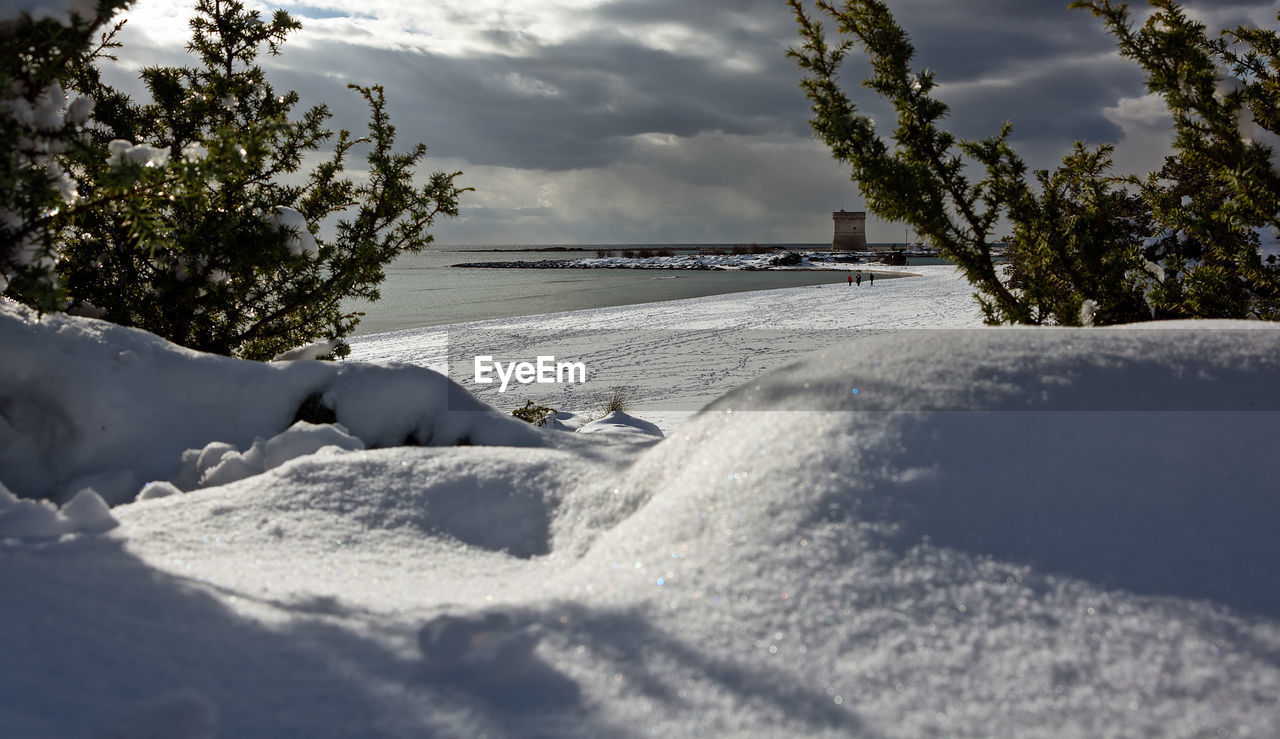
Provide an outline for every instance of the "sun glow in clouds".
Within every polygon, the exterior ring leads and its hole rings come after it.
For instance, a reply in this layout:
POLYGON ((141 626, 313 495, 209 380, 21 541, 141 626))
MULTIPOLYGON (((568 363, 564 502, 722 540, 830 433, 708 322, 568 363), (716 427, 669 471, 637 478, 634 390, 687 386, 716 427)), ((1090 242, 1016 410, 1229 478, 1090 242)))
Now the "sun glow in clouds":
MULTIPOLYGON (((538 2, 493 0, 445 0, 429 3, 404 3, 397 0, 301 0, 284 6, 286 10, 303 21, 304 28, 298 39, 299 43, 333 40, 379 48, 412 49, 450 56, 510 52, 519 50, 513 47, 557 44, 590 31, 589 10, 600 5, 600 0, 542 0, 538 2)), ((267 13, 269 7, 263 3, 252 3, 267 13)))

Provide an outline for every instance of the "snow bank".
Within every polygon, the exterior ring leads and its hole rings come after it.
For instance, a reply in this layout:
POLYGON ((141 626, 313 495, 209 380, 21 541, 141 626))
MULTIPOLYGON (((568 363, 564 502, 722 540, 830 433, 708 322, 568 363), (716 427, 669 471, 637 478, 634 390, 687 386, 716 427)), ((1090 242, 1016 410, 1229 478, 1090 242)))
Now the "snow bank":
MULTIPOLYGON (((6 353, 0 367, 0 481, 20 497, 65 501, 86 488, 94 490, 111 505, 133 499, 146 482, 182 475, 191 468, 182 455, 219 441, 236 450, 251 450, 257 438, 272 439, 295 423, 309 398, 311 410, 343 424, 363 446, 478 444, 538 445, 543 437, 522 423, 495 413, 440 375, 424 368, 360 365, 311 361, 262 363, 223 358, 182 349, 144 332, 90 319, 57 315, 39 319, 24 308, 0 302, 0 344, 6 353)), ((267 468, 268 458, 253 461, 225 481, 267 468)), ((299 432, 277 445, 292 444, 306 434, 299 432)), ((350 441, 337 440, 338 447, 354 448, 350 441)), ((336 442, 331 434, 321 446, 336 442)))
POLYGON ((601 418, 582 425, 577 431, 582 434, 605 433, 618 433, 657 437, 663 437, 663 433, 658 426, 642 419, 636 418, 622 411, 612 411, 601 418))
POLYGON ((59 510, 49 502, 20 499, 0 483, 0 539, 10 538, 23 539, 50 539, 73 533, 102 533, 118 525, 102 498, 92 489, 81 490, 59 510))
POLYGON ((331 357, 338 348, 345 346, 345 342, 339 338, 312 343, 282 352, 273 357, 271 361, 287 361, 311 359, 316 360, 331 357))
MULTIPOLYGON (((304 455, 235 482, 112 508, 118 527, 98 536, 0 542, 0 654, 0 724, 16 736, 614 736, 1250 736, 1280 724, 1280 585, 1274 464, 1266 446, 1280 430, 1280 328, 1247 323, 1200 322, 1113 329, 912 331, 865 337, 806 356, 734 390, 664 438, 540 431, 512 420, 547 447, 395 447, 304 455)), ((240 391, 260 403, 258 373, 315 380, 299 396, 323 386, 338 419, 360 443, 442 431, 426 421, 411 368, 218 362, 204 379, 236 411, 240 391)), ((16 355, 56 376, 68 356, 105 373, 104 387, 127 380, 87 350, 86 331, 141 355, 136 336, 89 321, 59 319, 41 327, 45 350, 16 355)), ((297 452, 342 432, 335 424, 291 425, 285 412, 256 434, 297 452)), ((62 399, 39 382, 21 394, 5 381, 6 424, 16 395, 81 410, 90 399, 72 382, 62 399)), ((251 437, 210 445, 186 443, 205 472, 255 447, 251 437)), ((166 378, 147 361, 138 372, 155 384, 166 378)), ((131 401, 150 413, 151 396, 135 387, 131 401)), ((168 347, 153 354, 188 372, 168 347)), ((32 502, 0 495, 1 511, 32 502)), ((3 345, 20 332, 4 321, 3 345)), ((208 423, 191 399, 193 424, 208 423)), ((177 353, 202 367, 214 359, 177 353)))
MULTIPOLYGON (((190 449, 183 453, 181 460, 170 481, 178 490, 191 490, 196 488, 223 485, 257 475, 297 458, 320 453, 332 454, 365 449, 364 443, 352 435, 340 424, 312 424, 305 421, 298 421, 283 432, 268 440, 258 437, 249 448, 239 452, 233 445, 222 442, 212 442, 199 449, 190 449)), ((173 491, 153 485, 143 489, 148 497, 163 497, 173 491)))
MULTIPOLYGON (((648 502, 600 540, 575 571, 576 618, 599 627, 602 612, 623 608, 646 650, 661 652, 639 670, 685 688, 732 675, 719 688, 745 701, 749 695, 794 722, 798 732, 902 736, 1235 735, 1275 724, 1280 714, 1270 696, 1280 685, 1274 649, 1280 642, 1280 576, 1259 563, 1279 561, 1280 546, 1271 530, 1279 510, 1269 458, 1257 445, 1280 430, 1280 408, 1269 389, 1280 374, 1280 329, 1234 330, 1245 324, 1186 324, 1162 330, 984 330, 874 337, 813 356, 720 400, 625 472, 615 484, 648 502)), ((602 679, 619 638, 604 639, 585 624, 568 639, 593 645, 602 679)), ((715 734, 752 730, 716 699, 726 713, 699 726, 715 734)), ((759 731, 781 731, 784 724, 763 706, 752 713, 759 731)), ((655 699, 653 734, 680 733, 680 720, 662 724, 655 699)))

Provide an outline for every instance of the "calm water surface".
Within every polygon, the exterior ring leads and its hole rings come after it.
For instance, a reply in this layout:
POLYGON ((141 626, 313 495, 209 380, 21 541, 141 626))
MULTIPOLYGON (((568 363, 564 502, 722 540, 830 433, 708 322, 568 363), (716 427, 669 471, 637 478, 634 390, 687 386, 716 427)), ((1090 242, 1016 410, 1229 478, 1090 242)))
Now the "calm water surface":
MULTIPOLYGON (((366 314, 356 331, 358 335, 453 323, 670 300, 754 290, 804 286, 843 282, 844 271, 775 271, 771 272, 609 269, 519 269, 453 268, 451 264, 482 261, 532 261, 548 259, 572 259, 596 256, 595 246, 585 251, 492 251, 495 247, 435 246, 420 254, 405 255, 388 266, 379 302, 351 301, 347 307, 366 314)), ((646 246, 610 246, 601 248, 619 250, 646 246)), ((796 245, 796 248, 820 249, 823 245, 796 245)), ((698 247, 677 248, 679 252, 692 251, 698 247)))

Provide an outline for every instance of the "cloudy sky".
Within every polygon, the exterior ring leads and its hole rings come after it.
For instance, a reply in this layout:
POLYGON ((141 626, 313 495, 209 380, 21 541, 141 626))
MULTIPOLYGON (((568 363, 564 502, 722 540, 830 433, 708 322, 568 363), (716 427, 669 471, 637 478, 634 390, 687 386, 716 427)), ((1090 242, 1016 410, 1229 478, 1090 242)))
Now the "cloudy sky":
MULTIPOLYGON (((463 184, 477 188, 463 200, 463 216, 435 228, 439 243, 471 244, 820 242, 831 239, 831 210, 863 208, 858 188, 811 135, 799 72, 784 51, 797 43, 794 20, 781 0, 301 0, 275 6, 249 0, 251 8, 284 7, 305 25, 266 65, 274 86, 299 90, 305 104, 328 102, 337 114, 336 124, 360 131, 364 110, 346 83, 383 84, 403 143, 426 142, 430 169, 464 170, 463 184)), ((1007 119, 1015 123, 1018 148, 1033 167, 1052 167, 1076 139, 1117 143, 1120 166, 1141 171, 1158 164, 1168 144, 1167 119, 1159 102, 1144 97, 1141 75, 1116 55, 1109 39, 1089 14, 1067 9, 1068 0, 890 0, 917 48, 916 64, 936 70, 954 129, 963 136, 986 136, 1007 119)), ((131 11, 122 64, 182 63, 190 4, 173 0, 141 0, 131 11)), ((1189 0, 1191 9, 1214 29, 1247 22, 1274 25, 1280 1, 1189 0)), ((901 241, 904 228, 872 219, 868 228, 871 241, 901 241)), ((862 72, 850 67, 845 80, 856 84, 862 72)))

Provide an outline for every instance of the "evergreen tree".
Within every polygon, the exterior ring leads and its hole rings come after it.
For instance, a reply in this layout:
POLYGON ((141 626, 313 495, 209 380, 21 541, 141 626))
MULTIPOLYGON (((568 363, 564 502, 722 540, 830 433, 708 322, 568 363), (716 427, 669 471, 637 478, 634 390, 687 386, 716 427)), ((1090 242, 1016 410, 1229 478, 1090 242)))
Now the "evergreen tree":
POLYGON ((802 46, 789 53, 806 73, 802 86, 813 105, 812 126, 839 160, 849 164, 871 210, 884 218, 908 223, 956 262, 975 286, 989 322, 1080 324, 1132 322, 1158 317, 1280 317, 1280 267, 1263 263, 1258 254, 1258 227, 1278 225, 1280 181, 1268 158, 1276 153, 1248 136, 1253 129, 1275 133, 1280 94, 1276 71, 1279 46, 1275 31, 1240 27, 1212 39, 1171 0, 1150 0, 1155 12, 1141 30, 1132 28, 1125 4, 1106 0, 1074 3, 1103 17, 1119 41, 1121 53, 1138 61, 1148 75, 1148 88, 1166 98, 1177 128, 1176 155, 1162 171, 1145 178, 1110 176, 1112 147, 1076 147, 1056 171, 1029 172, 1009 143, 1011 124, 983 141, 959 140, 938 125, 949 108, 930 94, 936 85, 931 71, 911 71, 914 49, 885 3, 875 0, 849 0, 840 7, 818 0, 816 8, 836 23, 840 42, 829 44, 823 27, 800 0, 788 0, 799 24, 802 46), (864 84, 892 104, 897 116, 890 145, 838 84, 839 69, 855 45, 865 50, 873 70, 864 84), (1221 68, 1234 69, 1240 82, 1224 93, 1221 68), (1003 244, 1008 266, 996 264, 997 244, 1003 244))
MULTIPOLYGON (((332 340, 339 354, 346 350, 339 340, 353 329, 361 315, 342 310, 346 298, 378 299, 384 265, 402 253, 421 250, 433 240, 427 231, 437 216, 458 214, 458 173, 435 173, 416 185, 416 168, 426 153, 421 144, 399 153, 381 87, 352 87, 370 108, 369 130, 363 137, 325 128, 331 111, 322 104, 293 117, 298 94, 276 92, 256 62, 259 52, 275 53, 299 23, 282 10, 265 19, 238 0, 197 0, 188 49, 199 63, 191 67, 150 67, 141 72, 152 101, 140 104, 102 82, 97 58, 83 55, 73 67, 70 85, 96 103, 89 144, 66 156, 67 166, 79 176, 81 198, 94 206, 73 208, 57 221, 58 268, 73 309, 146 330, 198 350, 262 359, 319 339, 332 340), (363 148, 366 167, 358 179, 346 175, 347 158, 363 148), (311 151, 327 157, 305 175, 299 171, 311 151), (331 240, 315 236, 323 222, 334 230, 331 240)), ((115 45, 108 33, 102 47, 115 45)))
POLYGON ((1258 229, 1280 227, 1280 138, 1280 39, 1275 30, 1244 27, 1223 30, 1213 38, 1173 0, 1149 0, 1154 11, 1140 28, 1133 25, 1127 5, 1109 0, 1076 1, 1071 7, 1086 9, 1102 19, 1117 41, 1120 54, 1135 61, 1147 75, 1147 90, 1164 97, 1174 122, 1176 154, 1161 171, 1142 180, 1126 178, 1139 186, 1153 213, 1165 251, 1147 255, 1161 265, 1163 275, 1152 302, 1157 314, 1171 316, 1280 318, 1280 268, 1259 259, 1258 229))
POLYGON ((77 61, 96 57, 102 49, 93 45, 99 30, 119 10, 130 4, 131 0, 81 0, 64 12, 23 13, 15 19, 0 20, 0 88, 7 97, 0 99, 0 195, 0 292, 21 296, 42 310, 51 310, 63 303, 55 272, 58 250, 55 221, 80 199, 79 184, 67 170, 61 157, 84 149, 83 129, 93 106, 87 96, 69 99, 65 91, 77 61))

